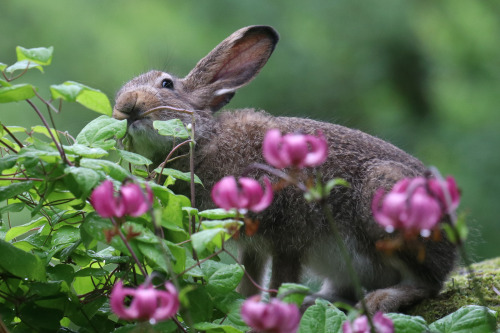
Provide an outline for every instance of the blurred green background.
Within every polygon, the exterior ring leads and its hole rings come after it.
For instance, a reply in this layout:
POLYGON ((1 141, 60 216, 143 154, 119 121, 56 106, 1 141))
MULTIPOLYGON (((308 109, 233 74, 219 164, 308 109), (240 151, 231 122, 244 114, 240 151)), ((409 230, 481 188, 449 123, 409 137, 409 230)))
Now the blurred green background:
MULTIPOLYGON (((190 1, 145 0, 79 0, 0 0, 0 62, 11 64, 15 62, 15 46, 20 45, 26 47, 55 46, 53 64, 42 74, 34 69, 21 80, 35 83, 43 96, 49 97, 48 85, 73 80, 104 91, 111 99, 122 84, 134 76, 149 69, 167 70, 182 77, 221 40, 240 27, 256 24, 272 25, 281 33, 281 39, 275 52, 257 79, 238 93, 229 106, 234 108, 251 106, 264 109, 275 115, 287 115, 313 118, 357 128, 387 140, 418 157, 426 164, 437 166, 443 174, 454 174, 463 192, 462 209, 467 215, 471 233, 469 244, 475 260, 500 256, 500 224, 497 219, 500 203, 500 1, 367 0, 253 1, 218 0, 190 1)), ((56 119, 57 127, 76 135, 83 126, 98 115, 76 105, 66 104, 56 119)), ((7 125, 31 126, 39 123, 31 109, 22 104, 0 104, 0 120, 7 125)))

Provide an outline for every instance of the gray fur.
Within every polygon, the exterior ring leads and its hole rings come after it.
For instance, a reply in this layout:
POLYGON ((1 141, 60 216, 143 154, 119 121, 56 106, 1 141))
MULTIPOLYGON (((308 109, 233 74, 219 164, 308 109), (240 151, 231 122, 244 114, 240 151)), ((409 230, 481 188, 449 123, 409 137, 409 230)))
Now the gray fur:
MULTIPOLYGON (((422 299, 437 294, 455 262, 455 249, 447 240, 437 241, 425 240, 425 258, 421 263, 411 249, 405 247, 389 256, 375 250, 375 242, 390 237, 374 222, 370 207, 374 191, 381 187, 388 189, 401 178, 423 175, 426 169, 421 162, 391 144, 362 132, 337 125, 303 118, 274 117, 264 112, 247 109, 214 113, 230 100, 237 89, 251 81, 268 60, 278 40, 278 34, 269 26, 253 26, 240 29, 224 40, 211 52, 183 79, 158 71, 145 73, 125 84, 117 94, 113 116, 119 119, 128 119, 131 142, 130 149, 149 157, 157 165, 163 161, 175 142, 154 132, 151 121, 179 118, 186 124, 192 123, 190 115, 166 109, 142 117, 143 113, 155 107, 168 106, 195 111, 196 141, 195 172, 205 184, 205 189, 197 189, 197 206, 202 209, 211 208, 210 190, 216 181, 227 175, 241 175, 252 162, 264 163, 262 156, 262 141, 267 129, 278 128, 284 133, 295 132, 315 134, 318 130, 322 131, 329 143, 329 157, 322 167, 305 171, 310 177, 320 171, 324 180, 340 177, 348 181, 352 187, 335 189, 328 200, 334 214, 335 222, 350 252, 364 288, 368 292, 366 299, 370 311, 398 311, 422 299), (163 79, 172 79, 174 89, 162 88, 163 79)), ((298 282, 303 269, 307 267, 324 279, 324 286, 318 295, 331 300, 358 301, 345 265, 332 238, 328 224, 317 204, 305 202, 302 192, 294 187, 288 187, 276 193, 274 202, 268 209, 253 217, 261 221, 256 236, 239 238, 240 258, 251 276, 260 282, 268 257, 272 258, 271 288, 276 288, 284 282, 298 282)), ((246 296, 259 292, 245 277, 239 289, 246 296)), ((180 158, 172 166, 188 172, 188 158, 180 158)), ((266 173, 252 169, 248 175, 258 178, 266 173)), ((187 151, 180 150, 178 156, 187 151)))

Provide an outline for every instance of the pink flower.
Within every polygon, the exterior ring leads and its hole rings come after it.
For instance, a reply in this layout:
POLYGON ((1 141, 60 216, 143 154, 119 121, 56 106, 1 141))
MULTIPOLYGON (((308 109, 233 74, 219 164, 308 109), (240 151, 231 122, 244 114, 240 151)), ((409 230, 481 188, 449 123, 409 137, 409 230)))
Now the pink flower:
POLYGON ((449 177, 446 182, 441 182, 435 179, 428 179, 421 177, 411 179, 407 178, 403 179, 396 183, 390 192, 384 196, 384 192, 382 189, 377 191, 372 202, 372 210, 375 220, 389 231, 396 229, 405 229, 422 230, 423 234, 427 234, 430 229, 434 228, 441 219, 444 214, 448 213, 450 209, 456 209, 459 201, 459 194, 454 179, 449 177), (446 201, 446 196, 450 197, 450 206, 446 201), (445 191, 448 191, 445 197, 445 191))
POLYGON ((114 286, 110 296, 110 305, 113 312, 122 319, 127 320, 152 321, 156 322, 165 320, 175 316, 179 307, 179 301, 178 294, 174 286, 170 282, 165 283, 166 291, 156 289, 151 285, 142 285, 135 289, 123 287, 122 281, 118 281, 114 286), (130 306, 125 306, 124 301, 127 296, 132 296, 130 306))
POLYGON ((456 210, 459 204, 460 200, 460 194, 456 182, 454 178, 449 176, 444 180, 432 179, 428 180, 430 189, 439 199, 442 203, 444 208, 446 206, 446 213, 456 210))
MULTIPOLYGON (((342 327, 343 333, 371 333, 370 327, 367 316, 362 316, 357 318, 351 323, 348 321, 344 322, 342 327)), ((391 319, 383 315, 382 312, 378 312, 373 316, 372 320, 376 333, 394 333, 394 325, 391 319)))
POLYGON ((120 217, 124 216, 125 212, 125 207, 120 199, 113 194, 115 193, 112 181, 106 180, 94 189, 91 195, 90 200, 95 210, 103 217, 120 217))
POLYGON ((278 299, 274 298, 268 303, 260 302, 260 296, 255 296, 246 300, 243 304, 241 310, 241 315, 246 324, 252 328, 260 332, 285 333, 295 333, 298 328, 300 320, 300 312, 296 305, 285 303, 278 299))
POLYGON ((140 186, 134 183, 129 183, 121 187, 120 193, 124 207, 125 205, 126 213, 124 214, 136 217, 141 215, 148 211, 153 201, 153 194, 149 186, 146 186, 147 198, 144 193, 140 186))
POLYGON ((263 143, 263 155, 267 163, 277 168, 283 168, 292 166, 300 168, 307 167, 314 167, 320 165, 326 160, 328 153, 328 146, 326 140, 322 134, 317 137, 311 135, 293 134, 286 134, 283 137, 278 129, 271 129, 266 134, 263 143))
POLYGON ((265 190, 263 190, 260 184, 254 179, 243 177, 239 179, 238 184, 233 176, 226 176, 214 185, 211 193, 212 199, 217 206, 229 210, 233 208, 240 209, 247 209, 255 212, 259 212, 265 209, 271 204, 273 197, 272 186, 270 182, 267 178, 264 178, 265 190))
POLYGON ((146 184, 146 195, 143 191, 140 186, 134 183, 129 183, 121 187, 118 195, 115 195, 115 193, 112 181, 106 180, 94 189, 91 195, 90 200, 95 210, 103 217, 122 217, 126 215, 135 216, 139 216, 145 213, 153 203, 153 194, 150 188, 146 184))
POLYGON ((391 191, 382 199, 384 195, 384 190, 379 190, 375 195, 372 204, 372 209, 375 220, 389 231, 396 229, 406 229, 429 230, 433 228, 439 221, 442 215, 442 210, 440 204, 433 195, 428 192, 425 186, 427 180, 422 177, 411 179, 406 178, 396 183, 391 191))

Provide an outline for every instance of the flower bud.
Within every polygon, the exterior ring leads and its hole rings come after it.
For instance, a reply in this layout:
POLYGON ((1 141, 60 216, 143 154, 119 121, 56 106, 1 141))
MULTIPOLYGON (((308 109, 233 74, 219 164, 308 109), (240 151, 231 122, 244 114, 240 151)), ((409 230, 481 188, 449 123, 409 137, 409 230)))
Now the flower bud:
POLYGON ((97 213, 103 217, 120 217, 124 216, 125 211, 125 207, 120 199, 116 197, 112 181, 106 180, 95 188, 91 194, 90 201, 97 213))
POLYGON ((144 193, 140 186, 134 183, 129 183, 122 186, 120 190, 120 195, 126 210, 125 214, 135 217, 139 216, 143 214, 148 211, 152 204, 153 200, 153 194, 149 186, 146 185, 146 193, 144 193))
POLYGON ((274 298, 268 303, 260 302, 260 296, 255 296, 246 300, 243 304, 241 310, 241 315, 246 324, 259 332, 286 333, 295 333, 298 328, 300 320, 300 312, 296 305, 285 303, 278 299, 274 298))
POLYGON ((263 155, 265 160, 271 165, 279 169, 291 166, 299 168, 308 167, 314 167, 320 165, 326 160, 328 153, 328 146, 326 140, 322 134, 317 137, 310 135, 297 134, 293 133, 282 136, 278 129, 272 129, 267 132, 263 142, 263 155))
POLYGON ((90 201, 97 213, 103 217, 122 217, 126 215, 134 216, 135 217, 143 214, 151 207, 153 200, 153 194, 150 188, 146 184, 146 193, 144 193, 141 187, 134 183, 129 183, 121 187, 118 196, 114 190, 112 181, 106 180, 94 189, 90 197, 90 201))
POLYGON ((384 195, 384 191, 381 189, 376 192, 372 204, 372 210, 375 220, 389 231, 396 229, 406 229, 421 230, 425 234, 439 223, 443 215, 456 208, 459 202, 459 193, 454 179, 450 177, 445 181, 442 182, 435 179, 428 179, 421 177, 411 178, 407 178, 403 179, 396 183, 390 192, 384 195), (448 203, 446 197, 450 198, 448 203))
POLYGON ((212 199, 217 206, 229 210, 233 208, 250 210, 255 212, 259 212, 265 209, 271 204, 273 197, 272 186, 270 182, 267 178, 264 178, 265 190, 263 190, 260 184, 254 179, 243 177, 238 181, 232 176, 225 177, 215 184, 212 190, 212 199))
MULTIPOLYGON (((351 323, 347 320, 342 326, 343 333, 371 333, 369 322, 367 316, 362 316, 357 318, 351 323)), ((394 325, 391 319, 385 316, 384 316, 382 312, 378 312, 373 316, 372 320, 376 333, 394 333, 394 325)))
POLYGON ((164 284, 167 291, 155 289, 152 285, 142 285, 135 289, 123 287, 122 281, 118 281, 114 286, 110 296, 110 305, 113 312, 122 319, 127 320, 150 321, 159 322, 174 317, 178 311, 179 305, 179 301, 178 294, 174 286, 168 282, 164 284), (125 306, 124 301, 127 296, 132 296, 130 306, 125 306))

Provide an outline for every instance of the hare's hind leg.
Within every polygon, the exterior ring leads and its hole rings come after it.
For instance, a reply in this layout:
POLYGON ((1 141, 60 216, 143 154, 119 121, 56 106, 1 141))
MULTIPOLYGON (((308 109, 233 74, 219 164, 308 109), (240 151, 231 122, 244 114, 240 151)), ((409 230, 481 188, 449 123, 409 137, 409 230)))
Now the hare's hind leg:
POLYGON ((243 277, 238 288, 238 292, 247 297, 261 293, 259 289, 255 284, 262 284, 264 274, 267 261, 268 257, 254 247, 247 244, 243 244, 239 246, 239 259, 240 263, 244 266, 246 273, 243 277), (246 275, 248 274, 251 278, 251 279, 246 275))
MULTIPOLYGON (((385 313, 390 312, 398 312, 426 298, 434 296, 440 288, 429 288, 403 284, 399 284, 388 288, 374 290, 366 295, 365 300, 368 311, 372 314, 378 311, 381 311, 385 313)), ((358 305, 359 309, 361 307, 359 303, 358 305)))
POLYGON ((282 283, 288 282, 293 283, 299 283, 302 270, 301 255, 293 253, 275 253, 272 258, 272 269, 271 274, 270 289, 274 289, 276 290, 280 287, 282 283))

